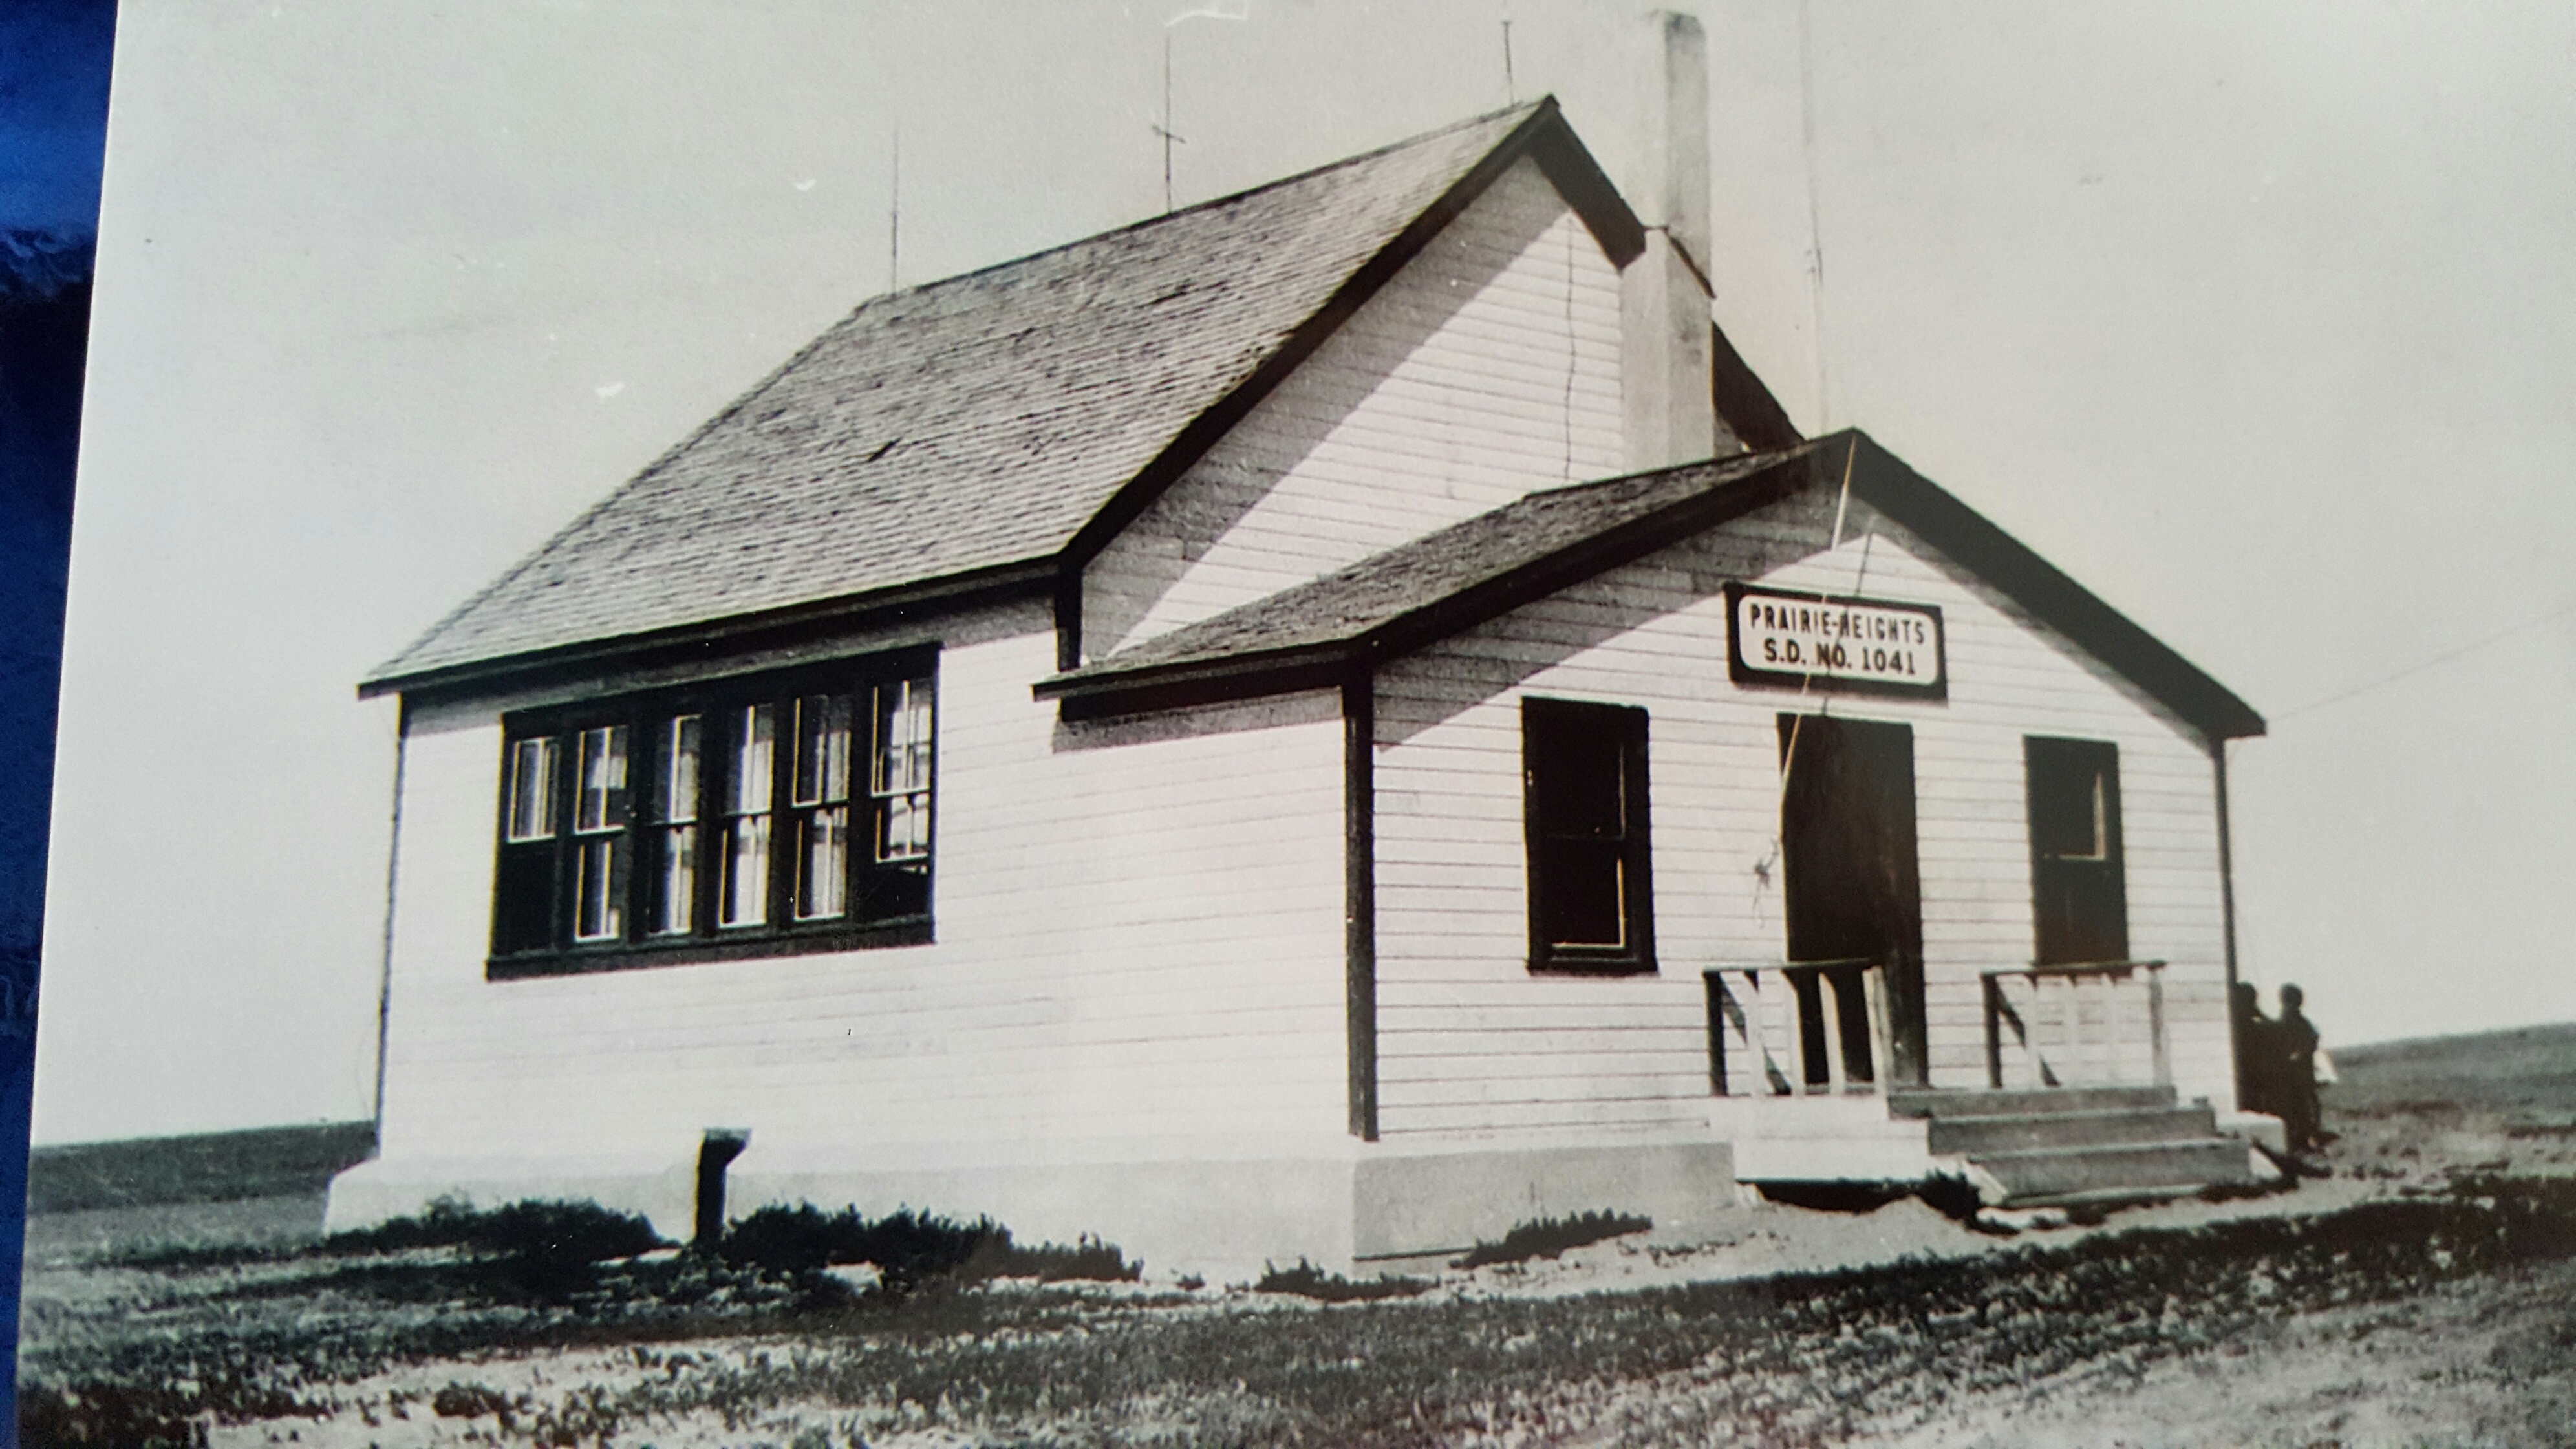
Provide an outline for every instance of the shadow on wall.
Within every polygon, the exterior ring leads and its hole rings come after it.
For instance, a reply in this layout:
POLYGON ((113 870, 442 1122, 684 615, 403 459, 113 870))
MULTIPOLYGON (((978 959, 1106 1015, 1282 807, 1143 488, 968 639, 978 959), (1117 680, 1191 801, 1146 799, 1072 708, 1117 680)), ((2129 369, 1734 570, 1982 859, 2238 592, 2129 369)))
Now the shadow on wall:
POLYGON ((1479 649, 1472 642, 1450 641, 1437 660, 1443 686, 1406 699, 1402 709, 1380 707, 1375 741, 1381 748, 1399 744, 1518 688, 1541 673, 1676 611, 1684 602, 1703 603, 1720 598, 1726 581, 1760 579, 1777 570, 1826 552, 1835 498, 1809 492, 1767 505, 1720 529, 1681 542, 1628 568, 1670 570, 1687 576, 1682 590, 1652 599, 1622 586, 1616 571, 1560 591, 1573 604, 1552 614, 1544 630, 1515 631, 1508 648, 1479 649))
MULTIPOLYGON (((1186 482, 1158 498, 1111 549, 1121 578, 1116 588, 1096 589, 1085 603, 1084 631, 1089 652, 1099 658, 1125 646, 1139 625, 1189 569, 1232 532, 1281 480, 1305 466, 1402 366, 1567 216, 1554 194, 1515 189, 1507 178, 1482 197, 1475 221, 1438 237, 1406 270, 1412 285, 1397 283, 1378 294, 1267 400, 1250 428, 1238 428, 1191 468, 1186 482)), ((1477 418, 1442 415, 1411 420, 1419 435, 1442 456, 1452 489, 1467 483, 1459 455, 1477 446, 1477 418)), ((1524 185, 1539 188, 1534 162, 1522 161, 1524 185)))

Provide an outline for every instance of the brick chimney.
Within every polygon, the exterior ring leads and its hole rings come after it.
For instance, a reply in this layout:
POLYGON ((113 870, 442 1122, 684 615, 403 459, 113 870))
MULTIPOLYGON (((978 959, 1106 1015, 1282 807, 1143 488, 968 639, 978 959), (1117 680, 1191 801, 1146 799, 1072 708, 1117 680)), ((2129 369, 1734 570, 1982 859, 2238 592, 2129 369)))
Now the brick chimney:
POLYGON ((1622 271, 1622 388, 1628 469, 1642 471, 1738 452, 1741 444, 1719 421, 1713 402, 1713 327, 1711 310, 1708 67, 1704 31, 1692 16, 1658 11, 1650 17, 1658 46, 1652 84, 1646 88, 1647 140, 1643 183, 1630 200, 1647 230, 1645 249, 1622 271))

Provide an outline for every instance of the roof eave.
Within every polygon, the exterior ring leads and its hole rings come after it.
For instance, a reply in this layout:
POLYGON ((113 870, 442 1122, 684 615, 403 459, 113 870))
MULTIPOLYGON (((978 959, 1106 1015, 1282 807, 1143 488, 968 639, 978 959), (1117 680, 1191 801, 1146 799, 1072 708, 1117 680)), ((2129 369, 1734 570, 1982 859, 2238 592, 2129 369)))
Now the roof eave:
POLYGON ((744 614, 418 670, 390 670, 366 678, 356 687, 359 699, 401 695, 496 692, 566 675, 645 665, 696 650, 791 642, 802 636, 829 633, 924 609, 948 610, 1023 596, 1045 597, 1058 575, 1052 555, 986 566, 931 579, 744 614))
POLYGON ((1185 660, 1099 675, 1062 674, 1038 681, 1031 687, 1034 699, 1057 701, 1067 719, 1080 720, 1264 697, 1335 685, 1367 654, 1363 639, 1345 638, 1291 646, 1214 659, 1185 660))

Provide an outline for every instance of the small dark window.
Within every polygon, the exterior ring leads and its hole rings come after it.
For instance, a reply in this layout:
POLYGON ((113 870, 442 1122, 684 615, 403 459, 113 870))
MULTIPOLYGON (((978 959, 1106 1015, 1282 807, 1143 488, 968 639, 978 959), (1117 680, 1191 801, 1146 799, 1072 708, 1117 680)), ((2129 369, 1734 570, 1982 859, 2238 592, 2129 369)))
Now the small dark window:
POLYGON ((914 652, 516 715, 506 719, 491 972, 518 975, 928 940, 932 846, 934 650, 914 652))
POLYGON ((1652 929, 1647 764, 1647 714, 1644 709, 1533 698, 1522 701, 1531 969, 1648 973, 1655 969, 1652 929))
POLYGON ((2037 964, 2068 964, 2126 959, 2128 953, 2117 747, 2107 742, 2029 736, 2025 746, 2037 964))

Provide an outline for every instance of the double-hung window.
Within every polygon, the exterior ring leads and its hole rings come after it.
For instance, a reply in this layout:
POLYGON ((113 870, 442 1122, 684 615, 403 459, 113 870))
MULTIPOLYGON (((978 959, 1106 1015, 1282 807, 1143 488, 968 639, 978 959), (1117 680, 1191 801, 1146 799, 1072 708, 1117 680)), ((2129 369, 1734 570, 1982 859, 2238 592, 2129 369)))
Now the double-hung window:
POLYGON ((2129 954, 2117 745, 2111 742, 2032 736, 2025 739, 2028 817, 2032 867, 2036 963, 2063 964, 2121 960, 2129 954))
POLYGON ((1531 970, 1643 973, 1655 971, 1646 760, 1647 713, 1638 708, 1527 697, 1522 702, 1525 822, 1531 970))
POLYGON ((490 971, 498 977, 929 940, 934 810, 935 650, 902 653, 507 716, 490 971))

